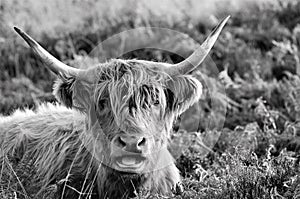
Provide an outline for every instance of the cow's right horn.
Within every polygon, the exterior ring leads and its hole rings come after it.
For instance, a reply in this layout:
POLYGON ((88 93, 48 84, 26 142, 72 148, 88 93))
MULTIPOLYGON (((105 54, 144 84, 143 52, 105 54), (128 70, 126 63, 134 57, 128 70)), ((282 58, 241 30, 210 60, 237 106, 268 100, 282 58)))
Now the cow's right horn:
POLYGON ((69 66, 63 63, 57 59, 48 52, 42 47, 32 38, 27 34, 20 29, 16 27, 14 27, 14 29, 28 44, 32 49, 33 51, 41 60, 47 67, 49 69, 54 73, 62 77, 69 76, 74 77, 77 79, 92 83, 94 79, 87 76, 87 71, 85 70, 77 69, 69 66))
POLYGON ((216 41, 221 31, 225 25, 228 20, 230 16, 228 16, 219 23, 210 34, 200 47, 194 51, 194 53, 188 57, 188 58, 181 62, 173 65, 172 67, 168 68, 166 72, 170 75, 172 76, 174 75, 187 74, 191 72, 196 69, 198 65, 202 63, 202 62, 208 54, 216 41))

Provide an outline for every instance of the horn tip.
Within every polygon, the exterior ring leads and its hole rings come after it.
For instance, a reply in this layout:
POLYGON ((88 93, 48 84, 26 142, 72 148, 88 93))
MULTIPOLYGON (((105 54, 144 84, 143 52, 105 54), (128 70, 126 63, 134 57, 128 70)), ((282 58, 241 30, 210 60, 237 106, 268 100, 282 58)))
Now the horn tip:
POLYGON ((19 28, 15 26, 13 27, 16 32, 23 38, 26 40, 24 37, 25 37, 25 33, 19 28))
POLYGON ((230 15, 229 15, 220 22, 219 23, 217 26, 215 26, 211 33, 211 37, 213 35, 218 35, 225 25, 229 19, 230 17, 230 15))
POLYGON ((229 19, 231 16, 232 15, 228 15, 223 21, 226 23, 229 19))
POLYGON ((22 30, 17 27, 15 26, 13 27, 15 31, 19 34, 21 34, 22 31, 20 31, 22 30))
POLYGON ((22 30, 15 26, 13 27, 16 32, 27 42, 30 47, 37 46, 38 46, 35 40, 34 40, 22 30))

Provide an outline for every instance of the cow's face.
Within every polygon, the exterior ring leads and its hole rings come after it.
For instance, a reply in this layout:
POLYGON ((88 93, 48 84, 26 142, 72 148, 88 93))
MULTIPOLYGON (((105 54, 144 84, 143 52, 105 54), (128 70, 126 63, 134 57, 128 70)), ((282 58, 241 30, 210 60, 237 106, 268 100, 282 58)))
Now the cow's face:
POLYGON ((105 163, 117 170, 125 172, 138 173, 163 166, 171 162, 162 163, 161 159, 168 159, 170 158, 161 156, 170 154, 165 149, 174 118, 199 99, 202 88, 200 82, 190 75, 204 59, 209 52, 229 17, 220 22, 200 47, 189 57, 185 60, 177 64, 154 63, 154 62, 131 60, 126 61, 122 60, 112 60, 111 62, 86 70, 76 69, 66 65, 53 57, 28 35, 19 29, 15 28, 17 32, 32 48, 35 53, 46 65, 53 72, 59 76, 59 80, 56 84, 54 92, 58 99, 67 106, 85 112, 86 116, 86 133, 90 133, 97 139, 102 141, 97 152, 104 156, 105 163))
POLYGON ((57 82, 54 92, 58 99, 67 106, 84 111, 87 116, 87 131, 91 133, 96 137, 101 137, 102 153, 105 157, 105 164, 119 171, 125 172, 136 173, 146 172, 164 167, 173 162, 172 161, 166 149, 168 140, 174 119, 182 112, 199 99, 202 91, 201 83, 196 79, 189 75, 180 75, 172 77, 159 69, 159 63, 134 60, 125 61, 123 60, 113 60, 107 63, 91 69, 98 79, 94 84, 85 84, 79 80, 61 79, 57 82), (160 158, 167 160, 157 164, 160 158))

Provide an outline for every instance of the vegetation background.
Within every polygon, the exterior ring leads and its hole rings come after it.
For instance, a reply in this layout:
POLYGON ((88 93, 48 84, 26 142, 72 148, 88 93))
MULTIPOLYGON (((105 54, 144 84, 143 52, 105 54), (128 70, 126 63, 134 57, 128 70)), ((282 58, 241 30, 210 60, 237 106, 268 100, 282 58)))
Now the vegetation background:
MULTIPOLYGON (((27 32, 60 60, 78 67, 83 63, 95 63, 95 58, 87 56, 98 43, 115 34, 133 28, 150 26, 167 28, 185 33, 200 43, 219 20, 230 14, 231 18, 212 51, 210 55, 221 73, 217 76, 211 70, 208 62, 204 63, 200 73, 195 74, 205 83, 205 94, 198 103, 190 109, 174 127, 174 133, 171 143, 175 146, 180 143, 189 147, 182 151, 172 151, 178 155, 177 164, 183 177, 183 191, 174 190, 173 198, 289 198, 293 199, 300 198, 300 69, 299 57, 300 35, 300 2, 296 0, 248 0, 244 1, 234 0, 154 0, 150 1, 122 0, 68 0, 64 1, 54 0, 41 1, 31 0, 0 0, 0 114, 8 115, 18 108, 35 108, 39 103, 47 101, 55 103, 51 90, 54 77, 34 56, 26 44, 13 31, 12 27, 16 25, 27 32), (223 128, 207 128, 219 124, 226 115, 223 128), (225 87, 226 95, 218 94, 218 90, 225 87), (225 116, 223 108, 228 109, 225 116), (212 105, 213 100, 217 103, 212 105)), ((0 176, 0 198, 53 198, 59 184, 53 185, 40 196, 35 195, 38 189, 34 186, 31 168, 26 164, 12 165, 7 162, 2 162, 0 176)), ((178 62, 184 59, 176 54, 155 49, 141 49, 123 55, 123 58, 133 58, 162 61, 178 62)), ((179 54, 188 55, 194 50, 196 42, 182 38, 174 39, 162 38, 155 34, 156 42, 163 42, 179 54)), ((135 39, 139 42, 153 42, 142 33, 135 39)), ((139 198, 161 198, 145 193, 139 193, 139 198)), ((119 46, 111 47, 107 53, 113 53, 119 46)))

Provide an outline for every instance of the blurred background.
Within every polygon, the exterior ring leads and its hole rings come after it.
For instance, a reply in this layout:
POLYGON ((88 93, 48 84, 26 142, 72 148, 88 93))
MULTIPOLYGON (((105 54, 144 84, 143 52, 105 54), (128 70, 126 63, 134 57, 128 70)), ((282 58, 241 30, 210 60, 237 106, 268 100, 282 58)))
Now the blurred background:
MULTIPOLYGON (((201 132, 201 145, 197 145, 199 139, 197 138, 192 148, 178 158, 178 166, 186 180, 186 185, 191 193, 187 198, 208 196, 225 198, 230 194, 228 198, 244 198, 255 190, 254 198, 266 194, 266 198, 277 197, 292 198, 300 195, 299 161, 300 138, 300 65, 299 61, 300 33, 300 2, 296 0, 156 0, 149 1, 143 0, 67 0, 63 1, 55 0, 40 1, 34 0, 0 0, 0 114, 9 115, 17 108, 35 108, 37 104, 45 101, 56 102, 51 92, 54 77, 35 57, 27 45, 13 30, 13 26, 17 26, 27 32, 52 54, 62 61, 77 67, 83 62, 93 64, 98 61, 92 56, 88 56, 97 44, 115 34, 134 28, 149 26, 167 28, 188 34, 191 38, 167 38, 166 34, 162 38, 154 33, 155 40, 143 33, 135 37, 136 42, 160 42, 179 53, 173 53, 156 49, 140 49, 124 54, 122 58, 134 58, 177 63, 183 59, 180 55, 189 55, 219 21, 228 15, 232 16, 210 54, 219 71, 219 75, 211 71, 209 63, 205 62, 201 68, 201 74, 194 74, 205 83, 204 95, 199 102, 184 114, 181 120, 174 126, 174 130, 183 129, 189 132, 201 132), (248 152, 240 152, 228 157, 217 158, 217 154, 221 154, 225 151, 236 151, 236 147, 241 147, 248 152), (217 175, 218 171, 222 177, 200 181, 201 176, 211 174, 217 175), (208 157, 202 159, 203 143, 213 149, 205 153, 208 157), (245 164, 247 169, 233 173, 227 169, 245 168, 245 164), (200 190, 199 183, 205 187, 211 186, 215 189, 200 190), (272 171, 265 168, 262 162, 267 162, 272 171), (285 161, 294 159, 298 166, 285 161), (219 93, 218 90, 225 88, 226 93, 219 93), (217 126, 221 123, 223 128, 207 128, 217 126), (202 195, 194 195, 200 191, 202 195), (234 184, 227 184, 230 180, 234 184), (272 172, 278 173, 275 177, 272 172), (226 164, 230 165, 224 169, 226 164), (247 195, 237 195, 243 193, 247 195)), ((105 52, 111 54, 119 47, 115 44, 105 52)), ((177 138, 181 136, 182 131, 178 131, 177 138)), ((176 135, 173 136, 176 144, 176 135)))

